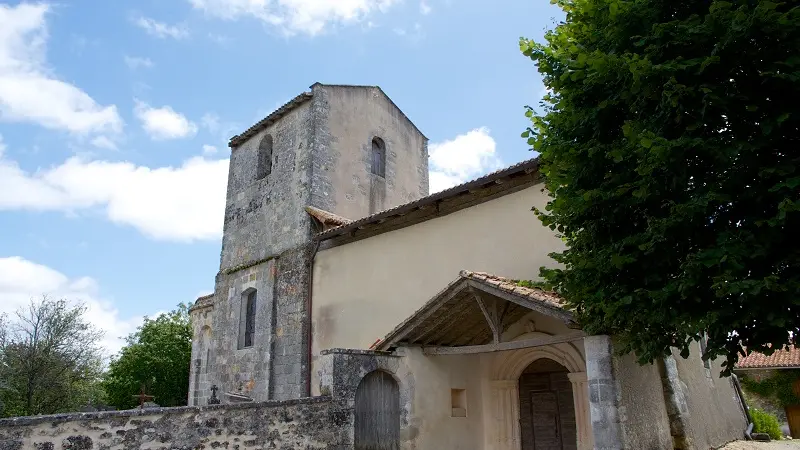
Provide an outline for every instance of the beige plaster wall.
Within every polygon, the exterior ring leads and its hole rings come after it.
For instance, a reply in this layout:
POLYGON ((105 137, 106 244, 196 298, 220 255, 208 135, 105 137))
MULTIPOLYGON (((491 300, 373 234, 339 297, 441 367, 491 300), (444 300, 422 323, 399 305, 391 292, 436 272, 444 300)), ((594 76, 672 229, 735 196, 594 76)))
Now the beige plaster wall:
POLYGON ((657 365, 653 364, 644 366, 638 364, 634 355, 628 354, 622 356, 614 356, 613 361, 613 368, 621 396, 619 400, 619 410, 626 447, 632 449, 673 449, 673 444, 670 429, 669 418, 665 404, 660 372, 657 365))
POLYGON ((462 269, 487 272, 516 279, 537 279, 539 266, 553 264, 547 253, 563 249, 563 242, 541 224, 530 210, 533 205, 543 207, 548 201, 539 184, 506 196, 432 220, 319 252, 314 262, 313 300, 312 311, 313 355, 318 355, 320 350, 331 348, 348 348, 365 349, 381 338, 456 278, 462 269))
POLYGON ((330 180, 329 196, 334 200, 328 207, 331 212, 353 220, 418 199, 428 194, 428 163, 427 140, 391 101, 377 88, 323 85, 316 88, 322 91, 328 111, 327 130, 318 130, 319 134, 326 131, 332 138, 329 144, 334 166, 328 176, 330 180), (370 173, 372 142, 373 137, 380 137, 386 144, 386 155, 385 178, 381 178, 370 173))
POLYGON ((397 375, 402 386, 407 387, 411 400, 407 407, 408 426, 402 431, 402 449, 441 449, 466 450, 483 448, 483 437, 484 409, 482 404, 481 383, 482 373, 478 355, 426 357, 419 348, 402 348, 397 352, 403 356, 397 375), (467 417, 452 417, 451 389, 465 389, 467 398, 467 417))
POLYGON ((722 358, 712 362, 710 370, 705 368, 701 359, 699 344, 694 344, 689 357, 685 360, 676 351, 674 356, 689 410, 689 427, 687 433, 696 448, 716 448, 728 442, 742 438, 747 424, 735 389, 730 378, 720 378, 722 358))

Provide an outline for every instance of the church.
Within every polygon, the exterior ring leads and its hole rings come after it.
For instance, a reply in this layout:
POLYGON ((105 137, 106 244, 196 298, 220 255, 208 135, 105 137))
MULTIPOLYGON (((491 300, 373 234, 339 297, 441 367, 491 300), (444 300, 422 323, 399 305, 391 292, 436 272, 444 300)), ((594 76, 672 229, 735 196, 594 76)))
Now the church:
POLYGON ((549 201, 534 158, 430 196, 428 173, 428 138, 379 87, 316 84, 232 139, 220 265, 213 294, 198 299, 192 308, 193 338, 189 405, 200 406, 218 402, 224 405, 329 396, 335 383, 348 379, 355 418, 352 433, 356 449, 464 449, 543 450, 715 448, 743 436, 748 417, 735 378, 719 378, 719 363, 700 359, 700 345, 689 358, 668 357, 651 366, 638 366, 633 355, 618 355, 613 336, 589 336, 582 331, 558 296, 517 282, 536 277, 539 267, 554 264, 547 254, 563 249, 564 243, 530 211, 549 201))

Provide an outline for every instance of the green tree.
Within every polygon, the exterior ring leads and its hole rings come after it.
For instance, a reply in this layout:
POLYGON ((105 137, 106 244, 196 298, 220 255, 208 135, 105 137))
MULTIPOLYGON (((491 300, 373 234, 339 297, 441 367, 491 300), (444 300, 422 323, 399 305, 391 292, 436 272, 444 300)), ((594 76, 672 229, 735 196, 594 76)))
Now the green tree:
POLYGON ((138 400, 132 399, 144 386, 148 394, 155 396, 155 402, 162 406, 179 406, 186 405, 188 396, 192 339, 192 332, 187 304, 179 304, 177 309, 168 313, 162 313, 156 319, 145 318, 143 323, 136 332, 127 337, 127 344, 110 364, 104 378, 103 384, 109 403, 119 408, 132 408, 138 405, 138 400))
POLYGON ((706 332, 709 338, 704 358, 726 356, 724 375, 729 372, 744 347, 768 354, 800 333, 800 247, 792 236, 800 227, 800 175, 798 171, 800 132, 800 7, 796 1, 738 0, 557 0, 567 18, 546 34, 543 44, 521 38, 521 52, 535 61, 549 91, 539 111, 527 108, 533 124, 523 135, 540 155, 541 171, 552 197, 544 211, 535 211, 544 224, 561 234, 569 249, 552 255, 560 268, 540 271, 545 283, 565 296, 586 331, 620 336, 623 351, 635 351, 641 363, 651 362, 677 347, 685 357, 692 342, 706 332))
POLYGON ((53 300, 45 296, 18 310, 10 319, 0 320, 0 396, 1 414, 5 416, 35 415, 74 411, 85 404, 102 400, 97 385, 100 379, 103 357, 99 342, 103 334, 84 319, 86 308, 82 303, 71 304, 64 300, 53 300))

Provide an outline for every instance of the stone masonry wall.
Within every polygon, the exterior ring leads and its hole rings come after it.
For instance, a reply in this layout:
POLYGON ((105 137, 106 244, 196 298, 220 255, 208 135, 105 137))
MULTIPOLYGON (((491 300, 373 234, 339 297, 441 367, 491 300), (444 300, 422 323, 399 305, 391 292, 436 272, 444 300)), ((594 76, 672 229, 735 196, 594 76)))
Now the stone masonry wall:
POLYGON ((313 140, 312 205, 353 220, 427 196, 429 192, 428 165, 428 140, 379 88, 326 85, 313 85, 312 115, 315 128, 313 140), (386 145, 385 179, 370 173, 373 137, 380 137, 386 145))
MULTIPOLYGON (((274 399, 270 394, 270 370, 269 363, 271 359, 273 343, 274 298, 276 285, 277 265, 276 259, 271 259, 260 264, 228 274, 220 274, 217 279, 212 329, 214 333, 210 355, 211 362, 210 369, 212 376, 208 377, 208 383, 217 384, 220 389, 218 396, 223 403, 229 402, 225 392, 241 393, 259 402, 274 399), (247 292, 252 289, 256 290, 255 334, 252 347, 240 348, 241 332, 244 320, 243 305, 246 301, 247 292)), ((202 396, 207 399, 210 394, 206 385, 202 396)), ((205 401, 201 400, 197 405, 205 405, 205 401)))
POLYGON ((209 389, 211 385, 210 380, 212 373, 209 367, 213 333, 212 327, 213 323, 213 303, 198 307, 194 307, 190 310, 193 331, 190 372, 190 382, 188 400, 188 405, 192 406, 205 404, 211 393, 209 389))
POLYGON ((309 180, 311 160, 309 147, 313 133, 311 108, 309 102, 297 107, 272 125, 231 151, 220 270, 224 271, 277 255, 309 240, 310 220, 304 209, 309 204, 310 196, 309 180), (263 179, 256 180, 257 161, 259 144, 268 133, 273 137, 272 166, 271 173, 263 179))
POLYGON ((272 402, 202 407, 184 407, 27 417, 0 420, 0 450, 72 450, 193 449, 236 449, 240 450, 269 448, 282 449, 352 449, 352 411, 340 408, 326 396, 281 402, 272 402))

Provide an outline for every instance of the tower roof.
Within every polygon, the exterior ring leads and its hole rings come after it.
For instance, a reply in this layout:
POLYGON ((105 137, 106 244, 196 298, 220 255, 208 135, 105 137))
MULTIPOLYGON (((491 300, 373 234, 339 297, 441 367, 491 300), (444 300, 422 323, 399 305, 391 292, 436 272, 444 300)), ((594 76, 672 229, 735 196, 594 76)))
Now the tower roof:
POLYGON ((290 112, 313 98, 313 90, 315 86, 343 87, 350 88, 376 89, 382 93, 386 98, 411 124, 426 140, 427 138, 422 131, 418 128, 380 87, 376 85, 359 85, 337 84, 325 84, 317 82, 310 86, 311 91, 303 92, 292 99, 243 132, 230 138, 228 146, 231 148, 237 147, 290 112))

